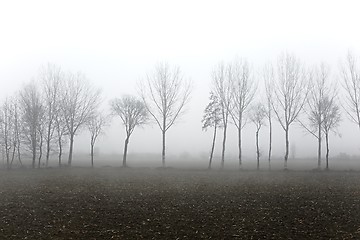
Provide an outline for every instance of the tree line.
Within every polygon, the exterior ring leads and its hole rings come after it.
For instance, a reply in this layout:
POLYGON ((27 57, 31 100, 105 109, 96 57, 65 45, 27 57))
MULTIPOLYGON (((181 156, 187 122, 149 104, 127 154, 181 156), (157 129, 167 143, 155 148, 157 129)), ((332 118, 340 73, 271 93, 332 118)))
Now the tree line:
MULTIPOLYGON (((126 135, 124 144, 123 167, 127 167, 127 154, 130 138, 135 128, 149 123, 151 118, 162 132, 162 166, 165 167, 166 151, 166 133, 184 113, 185 106, 189 103, 193 83, 185 78, 179 67, 172 67, 166 63, 159 63, 151 74, 138 84, 138 96, 125 95, 110 101, 111 114, 106 114, 99 108, 102 101, 100 89, 91 84, 84 74, 63 71, 59 66, 50 64, 40 69, 38 77, 25 85, 14 95, 5 99, 0 107, 0 141, 3 158, 8 170, 16 162, 22 166, 22 158, 30 158, 32 168, 44 166, 48 166, 50 157, 56 155, 59 167, 64 165, 72 166, 75 136, 86 129, 90 134, 90 147, 91 165, 94 166, 94 148, 97 139, 109 124, 112 117, 119 117, 124 125, 126 135), (68 145, 67 165, 62 162, 65 145, 68 145)), ((329 169, 329 134, 336 131, 342 119, 341 109, 345 110, 350 119, 360 127, 360 68, 354 55, 349 53, 344 63, 340 66, 339 77, 335 79, 329 66, 323 63, 313 67, 307 67, 294 54, 282 53, 275 63, 269 63, 260 70, 255 71, 246 59, 236 59, 227 63, 221 62, 214 67, 211 73, 211 88, 209 102, 205 108, 202 123, 203 130, 213 129, 208 169, 212 167, 217 131, 222 129, 221 168, 225 163, 226 143, 229 124, 235 125, 237 131, 239 168, 242 168, 242 132, 245 126, 251 123, 255 128, 257 170, 260 162, 259 133, 264 125, 268 125, 268 150, 267 157, 269 170, 271 166, 273 121, 277 121, 284 132, 285 139, 284 169, 287 169, 290 142, 289 133, 294 124, 300 125, 318 141, 318 167, 321 168, 322 152, 322 142, 325 137, 326 153, 326 169, 329 169), (344 89, 343 94, 339 94, 339 85, 344 89)))

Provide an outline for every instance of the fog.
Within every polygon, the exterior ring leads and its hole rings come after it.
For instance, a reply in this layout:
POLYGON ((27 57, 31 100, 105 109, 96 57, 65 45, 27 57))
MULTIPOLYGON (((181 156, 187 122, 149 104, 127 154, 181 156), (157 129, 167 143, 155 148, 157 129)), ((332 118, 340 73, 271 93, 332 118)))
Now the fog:
MULTIPOLYGON (((182 161, 199 166, 206 166, 211 144, 212 130, 202 131, 201 121, 204 109, 209 101, 209 92, 212 88, 211 81, 211 70, 221 61, 230 62, 236 57, 245 58, 250 62, 254 77, 260 82, 256 99, 260 99, 264 91, 259 75, 265 63, 275 61, 281 53, 288 52, 296 55, 308 67, 325 61, 331 68, 331 77, 340 83, 339 67, 349 50, 360 57, 360 33, 357 29, 360 18, 356 1, 220 1, 105 1, 63 1, 59 2, 41 1, 13 1, 0 3, 0 27, 1 31, 0 46, 0 97, 1 101, 17 92, 23 85, 38 76, 40 67, 51 63, 73 72, 82 71, 95 86, 102 88, 102 108, 110 113, 109 100, 127 94, 138 95, 138 83, 152 73, 157 63, 165 61, 172 66, 179 66, 185 77, 194 83, 190 101, 186 108, 186 112, 167 133, 168 165, 175 166, 182 161)), ((157 155, 159 167, 161 162, 161 133, 157 125, 153 122, 143 127, 136 128, 130 140, 128 165, 140 166, 144 155, 150 157, 155 166, 157 155)), ((96 166, 120 165, 126 133, 119 117, 114 117, 111 124, 99 138, 96 148, 96 166)), ((360 131, 356 125, 349 121, 346 112, 342 109, 342 121, 337 132, 342 136, 331 134, 330 145, 330 156, 335 157, 342 153, 360 156, 360 131)), ((316 163, 317 145, 316 139, 295 123, 290 130, 290 143, 294 158, 301 162, 316 163)), ((243 130, 243 144, 244 166, 255 167, 255 126, 250 121, 243 130)), ((229 126, 225 164, 237 164, 237 133, 234 125, 229 126)), ((80 160, 88 157, 90 146, 90 134, 85 129, 76 136, 74 150, 80 160)), ((273 149, 274 158, 282 159, 285 149, 284 132, 274 118, 273 149)), ((260 148, 263 155, 261 165, 266 166, 265 156, 268 146, 268 127, 264 126, 260 132, 260 148)), ((220 166, 221 134, 218 135, 215 151, 214 166, 220 166)), ((295 160, 290 157, 289 162, 295 160)))

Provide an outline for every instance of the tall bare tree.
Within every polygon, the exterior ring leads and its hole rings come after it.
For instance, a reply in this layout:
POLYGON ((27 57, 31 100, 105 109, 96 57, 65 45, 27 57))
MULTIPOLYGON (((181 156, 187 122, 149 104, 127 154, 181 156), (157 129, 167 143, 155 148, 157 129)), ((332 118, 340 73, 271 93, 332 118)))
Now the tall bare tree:
POLYGON ((94 147, 97 139, 100 134, 104 133, 104 128, 107 124, 107 120, 103 113, 97 112, 93 117, 87 124, 90 134, 90 146, 91 166, 94 167, 94 147))
POLYGON ((274 96, 272 104, 275 115, 285 133, 285 145, 284 168, 286 171, 289 154, 289 133, 291 124, 296 120, 306 101, 309 90, 309 76, 299 60, 293 55, 285 53, 278 59, 273 92, 274 96))
POLYGON ((23 131, 25 138, 27 144, 30 150, 32 157, 32 167, 35 168, 36 157, 40 146, 39 145, 40 140, 39 131, 41 131, 41 126, 44 115, 44 107, 42 101, 41 95, 38 87, 35 82, 31 82, 23 87, 23 88, 20 92, 20 106, 22 118, 23 127, 23 131))
POLYGON ((153 74, 147 76, 147 79, 140 86, 140 94, 146 108, 162 132, 162 166, 165 167, 166 133, 169 128, 173 125, 184 112, 184 107, 189 101, 191 90, 191 81, 185 81, 179 67, 174 67, 172 70, 167 63, 161 63, 156 66, 153 74))
POLYGON ((269 130, 269 139, 268 158, 268 166, 269 170, 271 170, 271 166, 272 146, 272 117, 273 110, 272 105, 273 97, 274 71, 273 67, 271 64, 267 64, 269 65, 266 65, 263 71, 263 79, 265 83, 266 100, 265 109, 266 117, 268 122, 269 130))
POLYGON ((210 101, 208 105, 206 107, 204 111, 204 115, 202 121, 202 125, 203 123, 202 129, 206 131, 209 127, 213 127, 214 129, 212 143, 210 154, 209 161, 208 169, 211 169, 211 167, 213 156, 217 131, 218 127, 221 127, 221 120, 222 122, 221 115, 221 109, 218 97, 216 96, 214 92, 210 92, 210 101))
POLYGON ((95 88, 89 83, 84 75, 80 73, 75 74, 69 73, 66 78, 63 94, 61 102, 61 108, 67 131, 69 138, 69 148, 68 165, 71 166, 72 162, 74 139, 75 135, 79 132, 86 123, 91 120, 97 109, 100 102, 100 90, 95 88))
POLYGON ((41 68, 39 76, 40 80, 41 80, 44 100, 45 116, 44 138, 46 146, 46 166, 48 166, 49 159, 51 150, 51 146, 54 140, 56 140, 55 136, 56 128, 56 119, 60 112, 59 110, 60 106, 61 88, 63 84, 64 78, 64 74, 61 69, 57 66, 52 64, 48 64, 47 66, 41 68))
POLYGON ((233 93, 232 87, 233 87, 231 78, 229 75, 224 63, 219 63, 214 69, 212 73, 212 80, 213 90, 219 100, 221 112, 222 125, 223 129, 222 154, 221 152, 221 168, 224 168, 225 152, 226 144, 227 130, 232 104, 232 91, 233 93))
POLYGON ((5 158, 6 162, 6 167, 9 169, 11 166, 11 159, 12 147, 13 149, 13 146, 15 151, 15 146, 13 141, 15 140, 14 135, 14 130, 15 126, 14 115, 11 100, 8 98, 6 98, 0 109, 0 124, 1 144, 3 148, 5 158))
POLYGON ((358 125, 360 130, 360 65, 357 58, 353 54, 349 52, 347 56, 345 64, 341 68, 343 88, 345 89, 346 94, 345 101, 346 105, 344 108, 348 115, 351 121, 358 125))
POLYGON ((123 167, 127 167, 127 155, 128 145, 130 137, 134 130, 138 126, 142 126, 148 122, 149 115, 146 107, 144 103, 136 98, 132 96, 123 96, 121 99, 117 98, 112 100, 110 104, 113 114, 117 115, 121 118, 122 122, 125 127, 126 135, 124 147, 123 162, 123 167))
POLYGON ((252 122, 255 124, 256 128, 256 144, 257 164, 257 170, 259 170, 260 164, 260 157, 259 138, 259 134, 261 127, 265 124, 264 122, 264 118, 266 118, 266 110, 262 103, 258 103, 254 105, 253 106, 251 110, 249 118, 250 118, 251 122, 252 122))
POLYGON ((249 64, 246 60, 235 60, 233 63, 229 64, 227 71, 229 80, 233 86, 232 89, 232 105, 231 109, 230 114, 237 129, 238 133, 238 149, 239 153, 238 157, 240 169, 242 165, 242 130, 246 123, 244 116, 247 109, 254 97, 256 89, 256 86, 254 80, 251 75, 249 64))
POLYGON ((323 110, 324 108, 323 114, 322 131, 323 131, 325 135, 326 145, 326 170, 330 169, 329 168, 329 135, 330 131, 337 132, 336 129, 341 121, 341 112, 339 107, 336 103, 337 99, 335 94, 331 95, 324 98, 323 105, 323 110))
POLYGON ((330 97, 332 99, 336 95, 334 86, 331 86, 331 83, 329 81, 329 67, 324 64, 321 64, 320 67, 316 68, 314 72, 313 79, 314 79, 310 89, 309 94, 306 105, 304 109, 307 117, 307 121, 298 120, 299 122, 304 129, 318 140, 318 168, 321 169, 321 159, 322 137, 322 126, 325 119, 326 103, 330 97))

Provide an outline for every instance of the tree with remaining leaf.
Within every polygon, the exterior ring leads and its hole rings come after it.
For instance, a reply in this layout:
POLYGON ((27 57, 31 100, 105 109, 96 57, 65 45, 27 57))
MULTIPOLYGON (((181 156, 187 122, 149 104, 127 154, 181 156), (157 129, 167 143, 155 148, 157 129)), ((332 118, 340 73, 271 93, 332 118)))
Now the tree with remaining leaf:
POLYGON ((126 163, 127 155, 128 145, 130 137, 134 130, 137 126, 141 126, 147 123, 149 115, 146 107, 144 103, 136 98, 132 96, 124 96, 119 99, 117 98, 111 101, 110 105, 114 115, 118 115, 121 119, 123 124, 125 127, 126 135, 124 148, 123 161, 123 167, 127 167, 127 161, 126 163))
POLYGON ((264 124, 264 120, 266 117, 266 110, 262 103, 258 103, 252 107, 249 118, 255 124, 256 128, 256 145, 257 165, 257 170, 259 170, 260 157, 259 140, 259 133, 261 128, 264 124))
POLYGON ((146 80, 140 84, 140 94, 147 110, 160 129, 162 134, 162 166, 165 167, 166 133, 174 124, 184 112, 185 107, 189 100, 191 91, 191 81, 185 81, 179 67, 172 68, 166 63, 156 65, 153 75, 148 75, 146 80))
POLYGON ((237 129, 238 133, 238 147, 239 153, 238 157, 240 169, 242 165, 242 130, 246 123, 245 116, 245 112, 253 99, 256 91, 256 87, 253 77, 252 79, 250 68, 248 62, 245 60, 235 60, 231 65, 230 63, 227 70, 228 72, 228 76, 232 86, 232 105, 231 109, 230 114, 233 120, 234 124, 237 129))
POLYGON ((222 118, 221 117, 221 108, 218 97, 216 96, 214 92, 210 92, 210 101, 208 105, 206 107, 204 111, 204 115, 202 121, 202 129, 206 131, 209 127, 213 127, 215 129, 214 130, 211 149, 210 153, 208 169, 211 169, 211 167, 213 156, 217 131, 218 127, 220 127, 222 118))
POLYGON ((105 116, 101 113, 95 113, 95 114, 93 117, 87 124, 90 134, 90 150, 91 162, 91 166, 94 167, 94 147, 97 139, 99 135, 103 133, 104 128, 107 124, 107 120, 105 116))
POLYGON ((219 63, 214 69, 212 73, 212 78, 213 90, 219 100, 220 107, 221 113, 221 117, 223 132, 222 150, 221 157, 221 168, 224 168, 225 154, 226 141, 227 135, 227 131, 231 109, 232 99, 232 79, 229 74, 224 63, 219 63))
POLYGON ((293 55, 286 53, 281 56, 278 60, 275 76, 272 106, 276 117, 285 133, 285 145, 284 168, 286 171, 287 167, 287 163, 289 155, 289 137, 290 127, 298 117, 305 104, 309 90, 309 76, 298 59, 293 55))

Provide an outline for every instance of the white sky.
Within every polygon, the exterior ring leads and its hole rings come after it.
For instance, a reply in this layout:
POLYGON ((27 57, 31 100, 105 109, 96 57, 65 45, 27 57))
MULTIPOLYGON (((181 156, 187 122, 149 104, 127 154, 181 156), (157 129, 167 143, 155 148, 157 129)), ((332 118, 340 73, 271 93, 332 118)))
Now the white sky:
MULTIPOLYGON (((136 82, 145 77, 158 61, 166 61, 173 65, 179 65, 186 77, 191 78, 195 86, 188 112, 174 128, 169 130, 167 149, 171 152, 180 153, 186 151, 193 153, 208 152, 211 133, 202 133, 200 121, 203 109, 207 103, 210 86, 210 74, 212 67, 222 60, 228 61, 236 57, 247 57, 256 71, 267 61, 276 59, 281 52, 286 51, 294 53, 309 65, 325 61, 334 66, 333 72, 335 77, 339 61, 344 58, 349 49, 360 56, 359 1, 284 1, 128 1, 0 1, 0 99, 13 94, 25 82, 36 76, 40 66, 50 62, 61 66, 64 70, 81 71, 96 85, 103 89, 106 104, 109 99, 120 96, 125 93, 136 94, 136 82)), ((160 131, 154 126, 136 130, 132 139, 129 151, 135 153, 140 146, 143 151, 160 152, 161 146, 160 131)), ((352 133, 355 127, 348 122, 345 115, 344 125, 341 129, 343 137, 333 140, 339 151, 360 154, 360 147, 349 137, 355 135, 359 139, 360 133, 352 133)), ((115 121, 111 129, 99 144, 104 151, 122 152, 124 132, 119 122, 115 121)), ((314 140, 295 127, 293 141, 296 141, 298 153, 309 148, 313 149, 315 144, 306 145, 302 139, 310 142, 314 140)), ((253 155, 253 128, 250 124, 245 130, 244 143, 245 154, 253 155)), ((283 151, 282 132, 277 132, 275 150, 280 155, 283 151)), ((236 154, 236 135, 230 132, 229 151, 236 154)), ((86 152, 88 146, 79 140, 88 140, 81 135, 75 147, 86 152)), ((262 146, 266 152, 266 132, 264 127, 262 146)))

